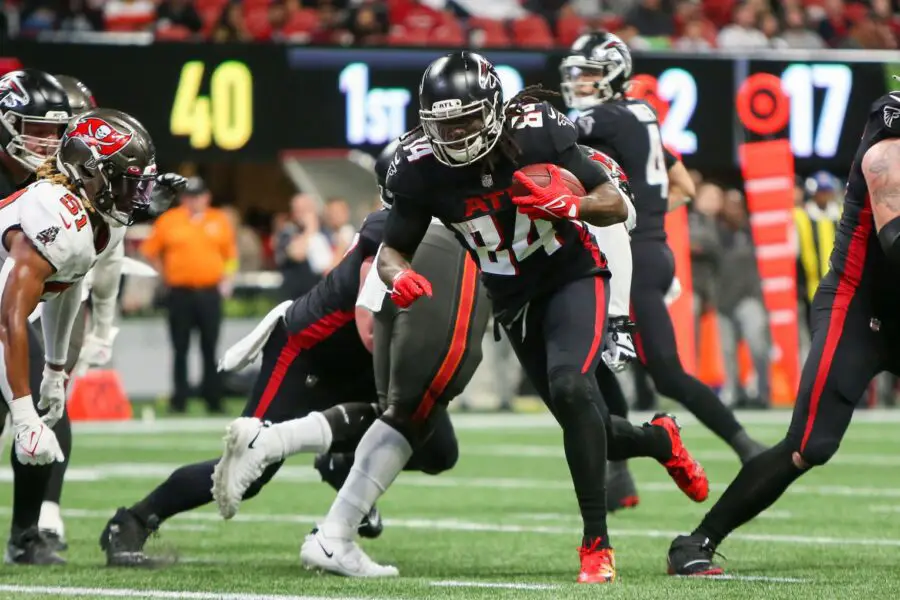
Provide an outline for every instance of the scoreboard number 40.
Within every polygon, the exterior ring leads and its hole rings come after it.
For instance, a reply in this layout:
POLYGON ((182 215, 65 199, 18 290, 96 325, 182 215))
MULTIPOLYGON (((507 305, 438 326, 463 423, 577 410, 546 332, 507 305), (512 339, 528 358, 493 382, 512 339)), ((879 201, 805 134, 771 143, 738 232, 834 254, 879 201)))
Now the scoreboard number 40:
POLYGON ((176 136, 187 136, 193 149, 206 149, 213 145, 219 149, 233 151, 246 145, 253 133, 253 84, 252 73, 244 63, 237 61, 226 61, 214 68, 209 79, 209 95, 200 95, 206 66, 201 60, 185 62, 181 70, 170 117, 170 132, 176 136))

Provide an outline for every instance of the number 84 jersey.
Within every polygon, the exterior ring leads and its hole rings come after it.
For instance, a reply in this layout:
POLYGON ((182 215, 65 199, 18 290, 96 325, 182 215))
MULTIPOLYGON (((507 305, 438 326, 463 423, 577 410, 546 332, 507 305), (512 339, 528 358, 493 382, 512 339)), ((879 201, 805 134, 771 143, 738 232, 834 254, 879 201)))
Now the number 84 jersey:
POLYGON ((36 249, 54 268, 55 272, 48 281, 42 299, 46 300, 83 278, 100 257, 112 251, 124 239, 125 227, 113 228, 104 226, 102 231, 95 232, 87 212, 79 198, 64 186, 42 180, 29 185, 0 201, 0 232, 3 242, 0 246, 0 263, 5 262, 9 255, 6 236, 10 231, 19 230, 23 232, 36 249))

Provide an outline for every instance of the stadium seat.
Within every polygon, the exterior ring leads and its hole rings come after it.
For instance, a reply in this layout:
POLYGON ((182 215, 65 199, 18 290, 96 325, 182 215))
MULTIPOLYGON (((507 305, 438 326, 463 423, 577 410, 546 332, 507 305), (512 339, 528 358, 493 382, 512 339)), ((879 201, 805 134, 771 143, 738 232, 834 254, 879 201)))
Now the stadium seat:
POLYGON ((429 45, 445 47, 452 47, 465 46, 467 43, 466 37, 461 27, 459 24, 451 25, 445 24, 439 26, 432 31, 429 37, 429 45))
POLYGON ((320 23, 318 13, 313 9, 301 9, 292 13, 288 21, 283 30, 284 34, 294 34, 298 33, 311 32, 319 28, 320 23))
POLYGON ((512 45, 511 40, 506 30, 505 24, 501 21, 475 17, 468 19, 468 25, 471 31, 480 32, 483 34, 483 39, 477 39, 482 36, 476 36, 474 37, 475 45, 487 48, 507 47, 512 45))
POLYGON ((538 15, 529 15, 512 21, 511 26, 514 41, 519 47, 534 48, 549 48, 554 46, 555 42, 551 31, 547 23, 544 18, 538 15))
POLYGON ((158 28, 155 34, 155 39, 159 41, 184 41, 189 40, 194 33, 186 27, 179 25, 169 25, 169 26, 158 28))
POLYGON ((195 9, 199 12, 203 12, 207 10, 213 9, 220 10, 228 3, 228 0, 195 0, 195 9))
POLYGON ((396 25, 391 28, 388 38, 388 44, 392 46, 424 46, 429 44, 430 35, 429 31, 422 29, 410 29, 400 25, 396 25))
POLYGON ((735 0, 703 0, 703 14, 719 28, 731 23, 735 0))
POLYGON ((271 34, 271 27, 268 17, 268 11, 266 6, 262 5, 253 6, 249 5, 244 5, 245 15, 245 21, 247 29, 256 40, 266 40, 270 38, 271 34))
POLYGON ((560 45, 568 47, 581 35, 589 30, 587 22, 577 15, 561 17, 557 22, 557 39, 560 45))

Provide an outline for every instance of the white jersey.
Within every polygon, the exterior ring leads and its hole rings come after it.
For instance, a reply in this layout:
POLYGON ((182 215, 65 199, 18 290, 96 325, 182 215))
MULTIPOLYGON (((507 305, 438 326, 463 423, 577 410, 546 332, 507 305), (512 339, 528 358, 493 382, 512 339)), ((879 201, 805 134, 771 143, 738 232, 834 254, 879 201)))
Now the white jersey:
MULTIPOLYGON (((0 202, 0 234, 17 229, 23 231, 41 255, 54 267, 55 271, 46 283, 42 300, 46 300, 58 294, 83 278, 99 259, 112 252, 121 244, 125 234, 125 228, 109 227, 107 239, 101 237, 96 240, 89 216, 80 198, 63 186, 42 180, 34 183, 8 197, 0 202)), ((0 244, 0 263, 5 263, 10 254, 4 244, 0 244)))

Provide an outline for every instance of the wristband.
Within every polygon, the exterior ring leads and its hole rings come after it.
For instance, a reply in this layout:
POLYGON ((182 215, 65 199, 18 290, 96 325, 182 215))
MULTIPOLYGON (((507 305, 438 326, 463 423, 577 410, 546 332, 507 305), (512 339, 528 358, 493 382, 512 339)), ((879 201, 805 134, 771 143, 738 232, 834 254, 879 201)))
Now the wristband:
POLYGON ((34 406, 33 400, 31 395, 27 395, 16 399, 8 403, 11 418, 13 423, 19 423, 39 418, 38 414, 34 406))

